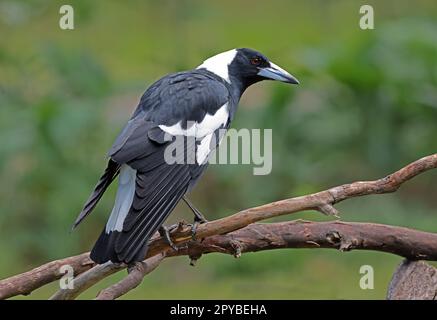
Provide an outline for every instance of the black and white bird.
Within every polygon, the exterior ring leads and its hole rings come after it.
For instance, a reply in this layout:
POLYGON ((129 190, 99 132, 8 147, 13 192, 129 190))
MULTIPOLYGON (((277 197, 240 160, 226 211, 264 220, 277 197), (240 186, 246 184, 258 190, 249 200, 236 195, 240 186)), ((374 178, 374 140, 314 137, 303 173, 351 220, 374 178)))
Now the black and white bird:
POLYGON ((170 240, 163 223, 181 199, 187 203, 195 215, 195 221, 204 221, 204 217, 184 196, 192 189, 207 166, 208 157, 218 144, 213 142, 218 132, 228 129, 234 117, 241 96, 248 86, 263 80, 275 80, 298 85, 298 80, 290 74, 267 59, 263 54, 249 48, 242 48, 223 52, 208 59, 195 69, 168 75, 158 80, 146 90, 132 116, 116 140, 109 152, 109 159, 107 167, 94 190, 74 224, 73 229, 93 210, 107 188, 118 175, 119 184, 114 206, 105 227, 91 252, 91 259, 100 264, 108 261, 130 263, 143 260, 146 254, 148 241, 156 231, 160 230, 170 240), (194 162, 169 164, 165 159, 165 150, 172 141, 168 141, 168 135, 173 136, 195 137, 194 162))

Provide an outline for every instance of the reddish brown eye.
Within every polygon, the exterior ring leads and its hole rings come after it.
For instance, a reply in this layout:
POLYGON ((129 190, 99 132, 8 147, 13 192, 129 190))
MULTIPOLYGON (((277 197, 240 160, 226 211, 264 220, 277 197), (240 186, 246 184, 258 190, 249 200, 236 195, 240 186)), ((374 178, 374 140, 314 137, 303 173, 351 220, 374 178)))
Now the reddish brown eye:
POLYGON ((255 58, 251 58, 250 61, 252 65, 259 65, 261 63, 261 59, 258 57, 253 57, 255 58))

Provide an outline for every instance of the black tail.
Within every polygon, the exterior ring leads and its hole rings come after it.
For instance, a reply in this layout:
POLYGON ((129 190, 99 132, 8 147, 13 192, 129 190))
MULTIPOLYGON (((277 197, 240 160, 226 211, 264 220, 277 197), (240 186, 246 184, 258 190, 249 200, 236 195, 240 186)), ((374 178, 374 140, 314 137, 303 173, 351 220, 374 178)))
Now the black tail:
POLYGON ((91 259, 98 264, 102 264, 108 261, 115 263, 123 262, 128 264, 134 261, 141 261, 145 258, 148 248, 146 240, 137 248, 136 253, 130 260, 125 259, 125 260, 120 259, 119 255, 115 250, 116 244, 121 233, 117 231, 110 231, 108 234, 104 228, 93 248, 91 251, 90 256, 91 259))
POLYGON ((101 198, 108 187, 117 176, 119 172, 120 165, 111 159, 110 159, 106 168, 102 176, 96 186, 93 192, 85 204, 84 207, 79 215, 73 225, 72 230, 89 214, 90 214, 98 202, 101 198))

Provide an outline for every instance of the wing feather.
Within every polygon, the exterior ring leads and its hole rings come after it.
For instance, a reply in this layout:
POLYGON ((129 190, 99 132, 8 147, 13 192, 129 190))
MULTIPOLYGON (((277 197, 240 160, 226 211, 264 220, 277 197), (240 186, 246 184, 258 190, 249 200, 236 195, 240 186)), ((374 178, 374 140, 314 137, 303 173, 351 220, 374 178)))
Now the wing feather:
MULTIPOLYGON (((183 140, 185 151, 184 158, 176 157, 177 162, 172 164, 165 161, 165 152, 170 143, 177 141, 178 136, 173 134, 170 141, 160 126, 170 127, 180 122, 182 126, 191 121, 201 122, 208 114, 209 122, 214 114, 229 101, 229 92, 227 86, 206 73, 199 71, 193 71, 171 75, 163 78, 151 86, 145 93, 131 119, 119 135, 109 153, 111 160, 120 165, 126 164, 136 171, 135 182, 135 191, 130 208, 122 223, 122 230, 111 230, 107 233, 103 232, 92 251, 91 257, 100 263, 109 260, 128 263, 142 260, 147 250, 147 242, 163 223, 182 197, 196 182, 208 164, 196 164, 196 141, 187 137, 183 140)), ((212 134, 223 125, 223 117, 216 126, 210 122, 206 128, 205 135, 212 134)))

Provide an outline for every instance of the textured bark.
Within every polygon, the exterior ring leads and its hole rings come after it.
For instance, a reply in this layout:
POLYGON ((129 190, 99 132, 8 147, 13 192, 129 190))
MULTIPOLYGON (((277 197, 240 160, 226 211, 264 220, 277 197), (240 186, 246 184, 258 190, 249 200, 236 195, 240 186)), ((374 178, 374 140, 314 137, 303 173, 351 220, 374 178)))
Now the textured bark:
POLYGON ((387 299, 392 300, 437 300, 437 269, 434 267, 422 261, 414 261, 404 260, 398 267, 393 276, 388 289, 387 299))
POLYGON ((129 270, 128 276, 121 280, 115 284, 99 292, 95 300, 113 300, 125 294, 131 290, 137 287, 142 281, 144 277, 158 267, 161 261, 165 258, 165 254, 159 254, 150 258, 149 258, 142 262, 135 263, 129 270))
POLYGON ((127 266, 123 264, 114 264, 109 262, 101 265, 95 265, 90 269, 79 275, 74 279, 74 285, 72 289, 62 289, 58 290, 55 294, 50 297, 50 300, 70 300, 75 299, 78 295, 98 282, 106 277, 115 273, 125 268, 127 266))
MULTIPOLYGON (((431 169, 437 168, 437 153, 423 158, 416 161, 399 170, 392 174, 380 179, 372 181, 361 181, 343 185, 309 195, 287 199, 244 210, 237 213, 218 220, 213 221, 200 225, 197 231, 197 238, 204 238, 218 234, 223 234, 240 229, 252 223, 282 215, 308 210, 317 210, 327 215, 338 217, 338 211, 332 206, 335 204, 350 198, 375 194, 391 193, 399 189, 402 184, 420 174, 431 169)), ((155 236, 151 241, 150 248, 146 258, 154 255, 170 247, 160 236, 155 236)), ((186 226, 182 226, 172 233, 172 238, 175 243, 182 243, 191 240, 191 228, 186 226)))
MULTIPOLYGON (((327 223, 293 222, 282 224, 254 224, 261 220, 306 210, 316 210, 330 216, 338 216, 338 211, 332 206, 341 201, 354 197, 394 192, 404 183, 416 176, 431 169, 437 168, 437 153, 418 160, 384 178, 372 181, 361 181, 343 185, 309 195, 283 200, 244 210, 224 218, 200 225, 197 231, 197 238, 206 240, 199 244, 191 241, 191 228, 182 222, 171 234, 174 243, 187 247, 175 253, 158 233, 150 241, 146 264, 149 258, 161 255, 169 256, 187 254, 194 260, 203 253, 214 252, 232 253, 237 256, 243 252, 282 248, 336 248, 342 250, 360 249, 375 250, 393 253, 411 259, 436 260, 436 235, 404 228, 371 224, 364 224, 333 222, 327 223)), ((72 299, 103 278, 126 267, 122 265, 114 265, 94 266, 87 253, 81 255, 51 262, 25 273, 5 279, 0 281, 0 300, 22 294, 28 294, 34 290, 61 277, 60 269, 62 265, 71 265, 78 276, 74 279, 75 288, 69 291, 61 290, 53 295, 51 299, 72 299)), ((101 297, 116 297, 139 284, 137 275, 147 274, 148 267, 143 265, 143 269, 129 276, 127 280, 107 291, 103 291, 101 297)))
POLYGON ((84 253, 79 255, 53 261, 40 266, 30 271, 5 279, 0 281, 0 299, 4 299, 18 295, 27 295, 37 288, 41 287, 46 284, 50 283, 62 277, 63 275, 60 271, 61 267, 65 265, 69 265, 73 268, 75 275, 81 274, 95 265, 93 261, 90 260, 89 253, 84 253))
MULTIPOLYGON (((349 223, 337 221, 331 222, 314 222, 298 220, 289 222, 265 224, 256 223, 239 230, 223 235, 215 235, 207 238, 202 241, 189 241, 177 251, 170 249, 163 253, 147 259, 143 262, 135 265, 132 272, 125 278, 116 284, 104 290, 98 295, 97 299, 114 299, 124 294, 137 286, 142 281, 143 277, 155 269, 164 257, 187 255, 192 259, 192 264, 204 254, 215 252, 229 254, 239 257, 242 253, 285 248, 326 248, 337 249, 341 251, 360 250, 372 250, 395 254, 413 260, 419 259, 426 260, 437 260, 437 234, 413 230, 406 228, 368 223, 349 223)), ((90 284, 95 284, 95 281, 83 280, 81 275, 72 293, 61 289, 55 296, 59 299, 73 299, 80 293, 89 288, 90 284)), ((83 274, 88 279, 101 279, 107 276, 107 270, 98 265, 83 274)), ((115 272, 121 269, 117 266, 110 269, 115 272)))
POLYGON ((391 253, 413 260, 430 260, 437 261, 437 234, 414 230, 406 228, 370 223, 356 223, 336 221, 332 222, 313 222, 301 220, 288 222, 265 224, 253 224, 242 229, 223 235, 217 235, 209 237, 200 242, 189 242, 187 246, 177 251, 171 251, 167 253, 168 256, 181 255, 187 255, 195 257, 205 253, 216 252, 238 255, 247 252, 286 248, 330 248, 342 251, 359 250, 370 250, 391 253))

